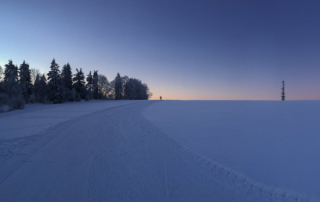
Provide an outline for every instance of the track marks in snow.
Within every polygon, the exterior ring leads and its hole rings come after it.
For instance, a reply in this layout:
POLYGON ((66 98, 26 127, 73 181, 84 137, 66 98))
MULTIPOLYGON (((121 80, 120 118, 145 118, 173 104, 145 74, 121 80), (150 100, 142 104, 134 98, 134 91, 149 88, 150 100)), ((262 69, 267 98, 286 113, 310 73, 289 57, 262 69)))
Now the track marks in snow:
POLYGON ((36 135, 32 136, 31 136, 23 138, 17 138, 6 140, 0 140, 0 162, 10 157, 16 152, 28 145, 37 139, 39 137, 36 135))
POLYGON ((167 202, 169 197, 168 190, 167 177, 166 173, 166 169, 165 162, 163 162, 163 166, 164 178, 165 185, 163 186, 165 186, 166 194, 166 200, 167 202))
POLYGON ((36 128, 40 126, 44 126, 51 125, 54 123, 48 123, 44 124, 34 125, 30 126, 18 127, 2 130, 0 130, 0 132, 12 131, 17 130, 25 129, 30 128, 36 128))
MULTIPOLYGON (((248 178, 207 159, 189 150, 179 143, 167 136, 144 119, 139 112, 149 104, 141 103, 114 108, 72 120, 68 122, 52 128, 47 133, 48 139, 35 148, 34 147, 43 137, 23 149, 33 149, 33 153, 25 151, 28 155, 27 162, 15 168, 0 185, 0 194, 3 199, 10 201, 126 201, 224 201, 228 202, 241 201, 295 201, 288 198, 288 194, 282 196, 270 191, 265 187, 251 182, 248 178)), ((19 159, 16 155, 11 158, 19 159)), ((301 197, 297 200, 303 201, 301 197)))

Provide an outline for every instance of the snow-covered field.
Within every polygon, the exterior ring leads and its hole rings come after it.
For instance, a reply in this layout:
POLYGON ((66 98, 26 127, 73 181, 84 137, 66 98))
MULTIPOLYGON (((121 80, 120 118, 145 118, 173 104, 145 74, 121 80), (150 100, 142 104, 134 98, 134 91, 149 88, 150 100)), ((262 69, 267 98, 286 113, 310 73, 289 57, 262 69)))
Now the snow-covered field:
POLYGON ((0 141, 4 139, 11 138, 25 137, 42 133, 46 131, 50 128, 57 125, 57 124, 62 123, 77 117, 83 116, 103 110, 110 108, 137 102, 138 101, 120 101, 118 102, 110 100, 107 105, 105 101, 97 101, 93 100, 89 102, 84 101, 60 104, 56 105, 30 104, 26 105, 25 109, 21 110, 17 110, 9 112, 4 113, 0 113, 0 141))
POLYGON ((0 201, 156 201, 225 201, 229 202, 272 201, 319 201, 320 164, 318 160, 320 154, 319 137, 320 101, 288 101, 284 102, 244 101, 90 101, 52 105, 32 104, 26 105, 26 109, 0 114, 0 201))
POLYGON ((217 163, 220 167, 232 170, 235 175, 239 174, 243 178, 248 180, 255 186, 259 186, 267 191, 286 194, 292 198, 297 197, 297 201, 302 197, 315 200, 320 199, 320 101, 287 101, 283 102, 277 101, 163 101, 150 106, 143 111, 143 115, 155 126, 172 138, 196 153, 217 163))

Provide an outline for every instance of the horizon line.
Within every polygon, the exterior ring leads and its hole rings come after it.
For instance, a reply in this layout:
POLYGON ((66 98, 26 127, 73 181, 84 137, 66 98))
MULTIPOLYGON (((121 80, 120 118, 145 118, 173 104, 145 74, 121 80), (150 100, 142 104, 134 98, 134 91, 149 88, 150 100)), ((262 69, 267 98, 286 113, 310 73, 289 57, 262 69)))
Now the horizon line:
MULTIPOLYGON (((192 99, 165 99, 161 100, 162 101, 167 101, 165 100, 170 101, 283 101, 279 99, 280 100, 239 100, 241 99, 237 100, 231 100, 231 99, 229 100, 225 99, 227 100, 223 100, 217 99, 218 100, 210 99, 211 100, 207 99, 200 99, 196 100, 192 99)), ((284 100, 287 101, 320 101, 320 99, 293 99, 291 100, 284 100)), ((156 100, 160 101, 160 100, 161 99, 148 99, 151 100, 156 100)))

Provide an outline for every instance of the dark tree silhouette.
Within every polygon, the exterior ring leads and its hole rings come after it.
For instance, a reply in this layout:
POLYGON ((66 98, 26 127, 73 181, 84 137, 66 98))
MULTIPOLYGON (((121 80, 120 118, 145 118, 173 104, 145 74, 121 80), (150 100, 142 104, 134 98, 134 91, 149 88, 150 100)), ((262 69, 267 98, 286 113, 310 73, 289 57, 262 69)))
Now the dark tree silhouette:
POLYGON ((149 99, 152 95, 153 94, 149 92, 149 89, 147 85, 142 83, 140 80, 134 78, 130 78, 126 83, 124 86, 124 99, 137 100, 145 100, 149 99))
POLYGON ((118 100, 122 99, 123 95, 122 97, 123 85, 122 78, 121 78, 119 73, 118 73, 116 78, 115 81, 115 99, 118 100))
POLYGON ((37 74, 36 79, 34 85, 34 93, 36 101, 39 102, 46 103, 47 99, 48 90, 46 89, 48 88, 47 85, 46 80, 47 82, 45 75, 40 76, 40 74, 37 74))
POLYGON ((23 62, 20 66, 19 70, 20 78, 20 84, 22 95, 23 96, 26 103, 30 102, 29 101, 29 98, 32 92, 31 74, 29 67, 29 64, 25 63, 25 61, 23 61, 23 62))
POLYGON ((40 76, 41 75, 37 74, 34 83, 33 93, 37 102, 41 102, 39 98, 41 94, 40 91, 41 90, 40 83, 40 76))
MULTIPOLYGON (((81 99, 85 99, 86 94, 85 85, 84 87, 85 82, 84 79, 85 79, 83 71, 82 73, 82 68, 80 68, 80 72, 77 68, 76 71, 77 73, 75 75, 73 79, 73 85, 78 95, 76 96, 80 95, 81 99)), ((76 99, 79 100, 79 97, 76 99)))
POLYGON ((72 90, 73 85, 71 84, 73 83, 72 80, 72 71, 71 67, 68 62, 67 64, 63 66, 61 75, 62 81, 62 85, 64 88, 64 89, 68 90, 72 90))
POLYGON ((61 74, 62 83, 63 99, 65 101, 74 101, 74 98, 72 90, 73 89, 72 80, 72 72, 71 67, 69 63, 67 63, 67 64, 63 66, 61 74))
POLYGON ((4 83, 3 87, 6 94, 8 94, 9 98, 18 97, 21 93, 20 87, 18 82, 18 67, 15 65, 13 65, 12 60, 9 60, 9 63, 5 65, 4 76, 4 83))
POLYGON ((91 72, 91 70, 87 76, 86 80, 87 82, 86 87, 87 85, 87 95, 89 99, 92 99, 92 90, 93 78, 91 72))
POLYGON ((9 110, 23 108, 25 102, 29 102, 57 103, 61 103, 65 101, 81 101, 81 99, 104 99, 106 98, 119 100, 122 99, 149 99, 152 94, 149 90, 148 86, 137 79, 130 78, 126 76, 121 77, 118 72, 115 79, 109 83, 106 76, 98 74, 98 70, 90 71, 86 79, 80 67, 80 70, 76 69, 76 74, 72 75, 71 67, 69 63, 63 66, 62 71, 59 70, 59 67, 54 58, 51 63, 50 70, 47 75, 48 83, 45 74, 41 75, 39 70, 34 68, 30 68, 28 63, 24 61, 19 68, 10 60, 5 66, 4 70, 0 65, 0 105, 9 105, 9 110))
POLYGON ((281 88, 282 90, 281 95, 282 101, 285 101, 285 93, 284 89, 285 91, 285 86, 284 81, 282 81, 283 87, 281 88))
POLYGON ((50 69, 51 69, 47 75, 48 75, 48 81, 49 79, 48 86, 48 100, 55 104, 64 102, 63 101, 62 92, 61 73, 60 75, 59 65, 55 62, 55 59, 53 59, 50 69))
POLYGON ((93 93, 94 99, 99 99, 101 97, 99 93, 99 85, 98 87, 99 78, 98 71, 95 70, 93 76, 93 93))

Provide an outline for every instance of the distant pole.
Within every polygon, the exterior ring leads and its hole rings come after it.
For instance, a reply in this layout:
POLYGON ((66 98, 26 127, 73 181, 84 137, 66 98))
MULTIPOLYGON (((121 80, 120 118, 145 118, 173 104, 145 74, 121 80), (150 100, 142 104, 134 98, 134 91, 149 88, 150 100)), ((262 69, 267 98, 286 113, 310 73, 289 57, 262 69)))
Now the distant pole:
POLYGON ((282 81, 283 87, 281 88, 282 90, 281 95, 282 101, 285 101, 285 89, 284 91, 285 87, 284 81, 282 81))

